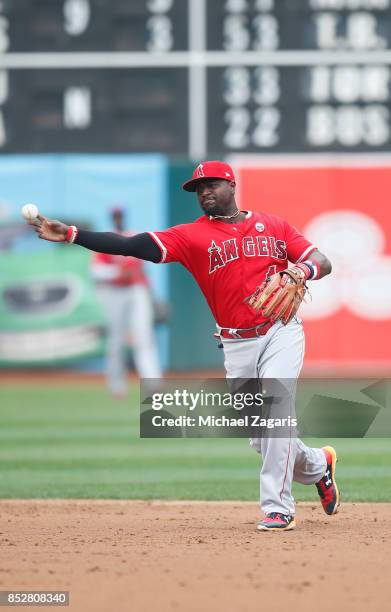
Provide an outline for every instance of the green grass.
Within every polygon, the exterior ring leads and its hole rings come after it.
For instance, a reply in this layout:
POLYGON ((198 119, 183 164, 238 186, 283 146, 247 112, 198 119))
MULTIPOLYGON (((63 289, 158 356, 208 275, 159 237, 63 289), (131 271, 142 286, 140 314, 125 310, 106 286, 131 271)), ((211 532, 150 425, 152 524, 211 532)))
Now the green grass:
MULTIPOLYGON (((137 389, 133 389, 128 401, 113 401, 102 388, 94 385, 60 386, 17 386, 3 384, 0 390, 0 498, 22 498, 207 499, 257 500, 259 485, 259 456, 249 448, 247 439, 152 439, 139 439, 138 419, 139 413, 137 389)), ((339 453, 338 477, 344 500, 359 501, 391 501, 391 443, 389 439, 342 439, 333 441, 339 453)), ((295 485, 294 493, 297 500, 317 500, 315 488, 295 485)), ((318 447, 331 440, 318 440, 306 441, 318 447)))

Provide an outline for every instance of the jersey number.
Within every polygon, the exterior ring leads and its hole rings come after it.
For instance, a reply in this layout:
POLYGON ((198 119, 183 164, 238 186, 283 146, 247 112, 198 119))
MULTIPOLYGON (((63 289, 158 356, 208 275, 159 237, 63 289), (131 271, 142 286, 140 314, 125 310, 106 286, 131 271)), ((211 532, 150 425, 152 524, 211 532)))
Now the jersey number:
POLYGON ((265 280, 266 280, 273 275, 277 273, 277 266, 275 265, 271 265, 273 266, 269 266, 267 273, 266 271, 265 280))

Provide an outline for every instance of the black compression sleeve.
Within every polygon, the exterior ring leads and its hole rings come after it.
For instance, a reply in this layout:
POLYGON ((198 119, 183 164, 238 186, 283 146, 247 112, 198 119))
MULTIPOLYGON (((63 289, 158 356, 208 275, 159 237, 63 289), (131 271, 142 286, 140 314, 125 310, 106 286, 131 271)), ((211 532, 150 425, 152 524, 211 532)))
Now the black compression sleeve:
POLYGON ((156 263, 161 262, 162 254, 160 249, 151 236, 147 233, 142 233, 129 237, 123 236, 115 233, 105 232, 94 232, 86 230, 79 230, 75 243, 96 252, 127 256, 131 256, 156 263))

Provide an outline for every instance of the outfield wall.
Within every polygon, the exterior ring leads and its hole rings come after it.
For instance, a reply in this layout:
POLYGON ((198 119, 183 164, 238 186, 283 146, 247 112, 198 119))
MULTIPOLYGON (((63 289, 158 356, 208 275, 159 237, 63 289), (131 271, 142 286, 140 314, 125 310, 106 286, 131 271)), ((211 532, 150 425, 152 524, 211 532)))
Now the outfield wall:
MULTIPOLYGON (((167 159, 160 155, 12 155, 0 157, 0 364, 5 367, 66 364, 84 365, 85 358, 102 355, 104 348, 104 315, 99 304, 90 272, 91 255, 88 251, 38 240, 20 216, 21 206, 27 202, 35 202, 46 216, 98 231, 111 229, 109 210, 118 205, 126 209, 128 225, 136 231, 167 227, 167 159)), ((146 264, 147 273, 157 299, 167 301, 168 272, 166 268, 146 264)), ((159 337, 160 351, 165 363, 168 355, 167 334, 162 330, 159 337)))
MULTIPOLYGON (((157 230, 197 218, 200 213, 195 196, 181 191, 181 185, 192 173, 193 163, 188 160, 170 160, 160 155, 9 155, 0 158, 0 367, 23 367, 66 364, 101 369, 105 345, 104 316, 99 306, 89 270, 90 254, 84 250, 39 241, 20 217, 20 207, 28 201, 36 202, 45 215, 96 230, 110 230, 109 209, 115 205, 122 205, 128 212, 128 225, 136 231, 157 230)), ((391 164, 387 155, 369 159, 358 156, 325 158, 243 156, 230 159, 237 172, 238 200, 242 209, 265 210, 282 216, 301 230, 333 261, 333 274, 320 282, 311 283, 312 302, 301 307, 307 339, 305 367, 307 372, 378 374, 389 373, 391 366, 391 242, 391 220, 389 202, 391 187, 391 164)), ((171 314, 167 324, 158 328, 160 353, 165 367, 176 370, 222 368, 223 356, 213 336, 214 324, 203 297, 189 273, 177 264, 157 266, 145 264, 157 300, 169 303, 171 314)))

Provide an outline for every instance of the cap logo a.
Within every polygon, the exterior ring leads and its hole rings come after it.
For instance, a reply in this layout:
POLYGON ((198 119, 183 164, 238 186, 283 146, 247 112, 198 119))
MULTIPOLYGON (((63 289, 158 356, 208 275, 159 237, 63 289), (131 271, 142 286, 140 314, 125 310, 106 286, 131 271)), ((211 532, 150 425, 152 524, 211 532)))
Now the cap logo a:
POLYGON ((199 165, 196 170, 196 174, 197 178, 200 178, 205 177, 203 166, 203 164, 199 164, 199 165))

